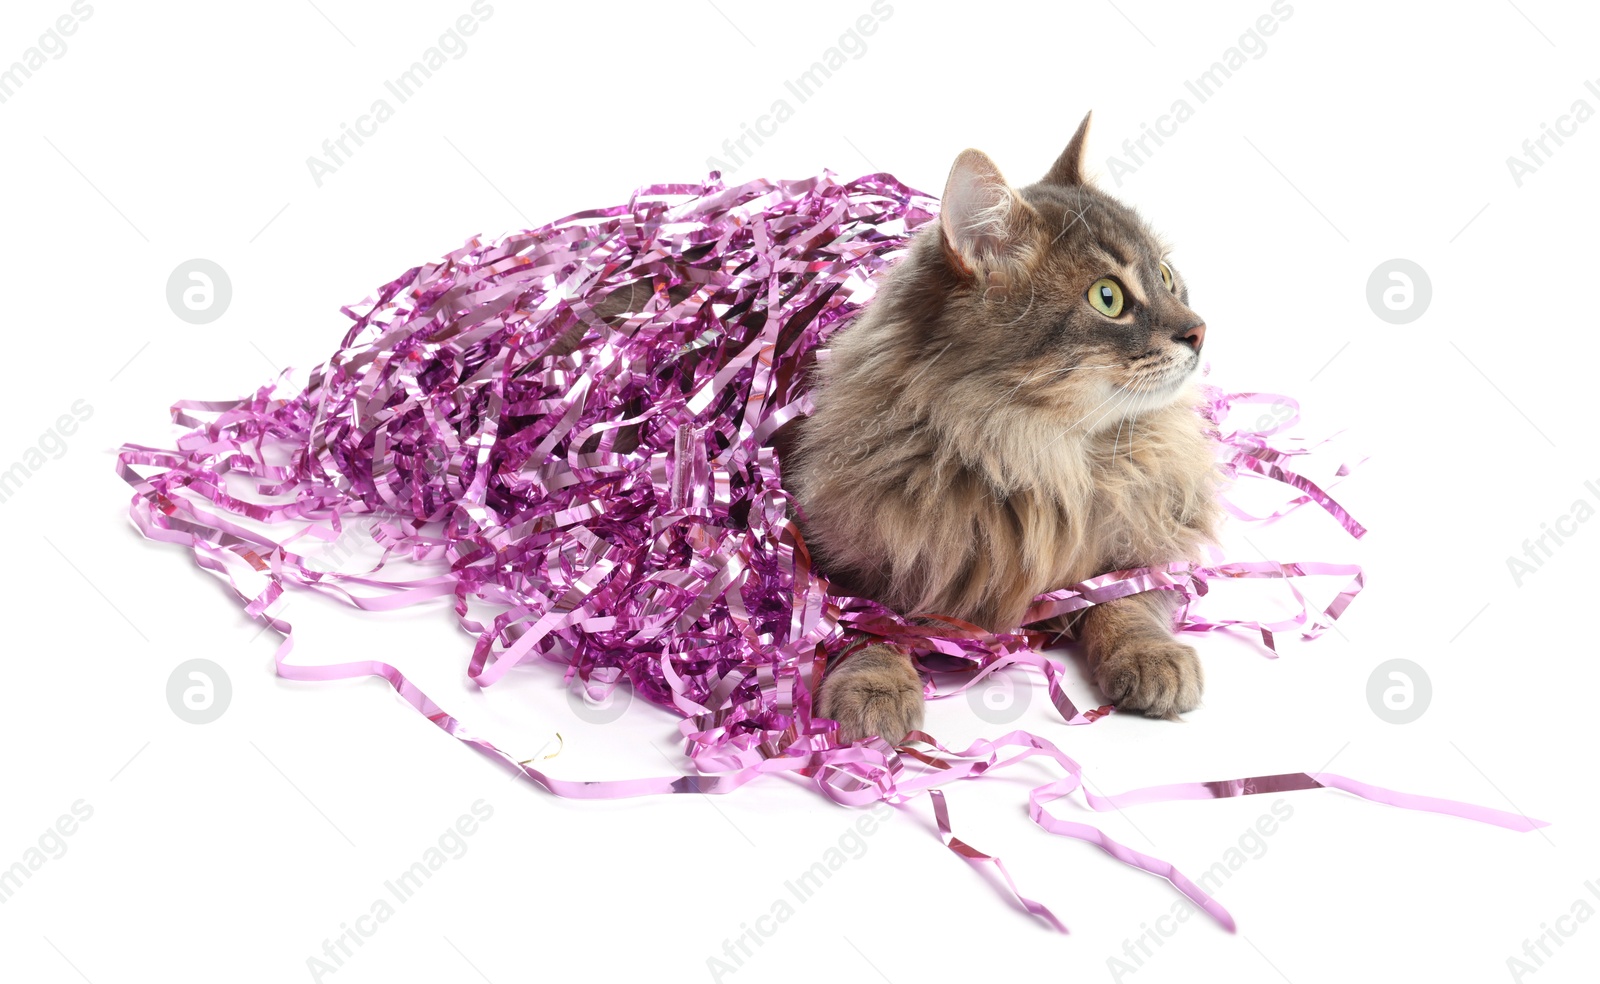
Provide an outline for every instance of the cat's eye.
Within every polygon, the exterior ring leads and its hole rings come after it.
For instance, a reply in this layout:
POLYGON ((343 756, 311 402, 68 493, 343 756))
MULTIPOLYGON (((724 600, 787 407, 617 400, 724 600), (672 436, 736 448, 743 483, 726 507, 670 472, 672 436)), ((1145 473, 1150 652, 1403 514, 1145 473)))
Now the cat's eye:
POLYGON ((1122 289, 1117 282, 1109 278, 1103 278, 1090 285, 1087 298, 1093 308, 1108 317, 1117 318, 1123 311, 1124 301, 1122 289))
POLYGON ((1160 273, 1164 284, 1169 291, 1175 292, 1175 282, 1173 274, 1169 266, 1164 262, 1160 262, 1159 267, 1160 273))

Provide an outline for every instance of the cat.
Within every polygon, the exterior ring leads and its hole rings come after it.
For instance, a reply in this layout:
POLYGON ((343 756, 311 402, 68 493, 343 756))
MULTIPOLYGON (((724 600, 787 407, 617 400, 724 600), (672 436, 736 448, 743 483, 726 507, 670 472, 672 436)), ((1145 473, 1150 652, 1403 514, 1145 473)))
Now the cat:
MULTIPOLYGON (((1134 211, 1086 181, 1083 163, 1090 113, 1042 181, 1013 190, 987 155, 971 148, 958 155, 949 174, 938 219, 919 230, 863 311, 836 335, 813 383, 814 410, 796 435, 784 478, 799 507, 801 532, 816 564, 842 593, 870 597, 907 616, 938 612, 996 631, 1016 628, 1034 596, 1110 571, 1198 559, 1219 525, 1218 468, 1211 438, 1194 406, 1206 328, 1164 246, 1134 211)), ((1173 638, 1174 593, 1155 590, 1098 605, 1056 625, 1081 639, 1093 681, 1119 708, 1171 719, 1198 706, 1204 679, 1195 649, 1173 638)), ((826 671, 818 699, 818 714, 838 721, 842 741, 877 736, 895 745, 923 722, 923 687, 909 653, 880 643, 865 647, 826 671)))

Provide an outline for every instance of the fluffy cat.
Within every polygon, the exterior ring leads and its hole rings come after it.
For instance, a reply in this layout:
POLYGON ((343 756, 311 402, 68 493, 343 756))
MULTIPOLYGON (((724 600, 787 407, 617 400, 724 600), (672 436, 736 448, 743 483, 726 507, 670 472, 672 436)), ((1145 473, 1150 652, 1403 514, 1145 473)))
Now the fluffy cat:
MULTIPOLYGON (((802 508, 802 530, 817 565, 844 591, 875 599, 907 616, 939 612, 997 631, 1015 628, 1033 597, 1109 571, 1197 558, 1218 524, 1216 455, 1194 406, 1205 324, 1189 306, 1185 280, 1164 260, 1166 249, 1134 211, 1086 182, 1082 168, 1088 115, 1042 181, 1013 190, 985 154, 967 149, 954 161, 937 221, 921 229, 863 312, 834 339, 814 389, 815 412, 799 429, 784 478, 802 508)), ((1197 706, 1203 673, 1194 648, 1173 639, 1172 593, 1148 592, 1093 607, 1072 620, 1096 685, 1121 708, 1168 718, 1197 706)), ((829 668, 820 693, 819 713, 839 721, 846 740, 876 735, 896 744, 923 720, 922 683, 908 653, 887 645, 872 645, 829 668)))

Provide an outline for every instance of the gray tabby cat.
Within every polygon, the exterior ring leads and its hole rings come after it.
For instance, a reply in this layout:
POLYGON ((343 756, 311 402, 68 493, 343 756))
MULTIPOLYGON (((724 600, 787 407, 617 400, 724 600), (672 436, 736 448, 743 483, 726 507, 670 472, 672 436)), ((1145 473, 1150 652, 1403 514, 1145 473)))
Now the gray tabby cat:
MULTIPOLYGON (((814 392, 815 413, 800 426, 784 479, 802 507, 802 533, 820 569, 844 592, 870 597, 908 616, 938 612, 998 631, 1017 627, 1034 596, 1113 570, 1199 559, 1218 522, 1216 457, 1194 404, 1205 324, 1189 306, 1186 283, 1164 258, 1167 251, 1134 211, 1084 181, 1086 117, 1043 181, 1013 190, 985 154, 969 149, 955 159, 938 220, 918 232, 865 311, 835 338, 814 392)), ((1084 645, 1094 683, 1119 707, 1168 718, 1198 705, 1203 675, 1195 650, 1173 638, 1173 594, 1162 590, 1101 604, 1068 621, 1084 645)), ((922 721, 922 684, 908 653, 887 645, 872 645, 829 669, 820 694, 819 713, 839 721, 845 740, 877 735, 895 744, 922 721)))

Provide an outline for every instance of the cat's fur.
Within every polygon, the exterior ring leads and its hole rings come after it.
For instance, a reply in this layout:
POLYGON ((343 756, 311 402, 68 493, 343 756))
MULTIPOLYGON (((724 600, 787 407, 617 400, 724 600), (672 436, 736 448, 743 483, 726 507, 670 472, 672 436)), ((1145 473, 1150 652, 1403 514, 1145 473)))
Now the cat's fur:
MULTIPOLYGON (((1166 250, 1135 212, 1086 182, 1082 172, 1087 116, 1044 180, 1014 191, 986 155, 963 151, 950 172, 939 219, 919 232, 858 319, 834 339, 784 478, 803 510, 802 532, 817 564, 844 591, 874 598, 908 616, 938 612, 993 630, 1015 628, 1034 596, 1109 571, 1197 558, 1218 522, 1214 449, 1193 406, 1205 328, 1175 270, 1169 288, 1160 268, 1166 250), (1086 295, 1105 276, 1119 281, 1126 307, 1115 319, 1094 308, 1086 295)), ((1075 621, 1094 681, 1120 707, 1168 717, 1197 706, 1203 684, 1195 650, 1173 638, 1170 592, 1151 592, 1095 606, 1075 621)), ((838 720, 846 740, 875 734, 895 743, 922 721, 922 684, 908 654, 878 644, 829 669, 820 694, 819 713, 838 720)))

